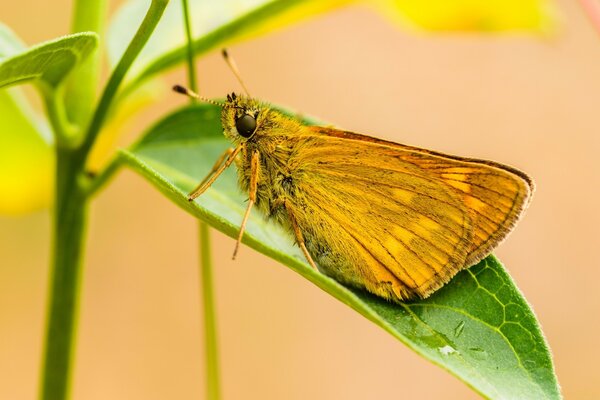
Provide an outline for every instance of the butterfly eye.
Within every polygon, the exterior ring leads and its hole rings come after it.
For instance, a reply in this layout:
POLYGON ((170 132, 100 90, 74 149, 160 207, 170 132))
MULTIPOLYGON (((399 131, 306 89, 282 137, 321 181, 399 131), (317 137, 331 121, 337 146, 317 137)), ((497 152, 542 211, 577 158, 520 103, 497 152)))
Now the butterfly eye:
POLYGON ((250 115, 246 114, 236 119, 236 128, 238 132, 241 136, 245 138, 249 138, 254 132, 256 128, 256 119, 250 115))

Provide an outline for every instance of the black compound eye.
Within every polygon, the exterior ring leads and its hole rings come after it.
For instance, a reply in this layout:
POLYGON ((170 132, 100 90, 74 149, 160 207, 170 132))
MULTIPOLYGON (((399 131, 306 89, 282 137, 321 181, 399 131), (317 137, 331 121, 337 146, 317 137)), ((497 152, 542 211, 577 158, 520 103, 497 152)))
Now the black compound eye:
POLYGON ((254 132, 256 128, 256 119, 250 115, 246 114, 236 119, 236 128, 239 134, 245 138, 249 138, 254 132))

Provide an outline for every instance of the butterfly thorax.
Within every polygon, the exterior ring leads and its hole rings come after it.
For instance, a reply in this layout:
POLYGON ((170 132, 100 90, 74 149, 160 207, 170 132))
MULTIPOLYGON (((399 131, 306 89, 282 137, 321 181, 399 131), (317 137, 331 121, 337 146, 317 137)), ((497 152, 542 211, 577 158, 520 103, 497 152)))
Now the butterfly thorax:
POLYGON ((301 188, 302 166, 298 159, 298 145, 290 137, 289 129, 286 134, 276 135, 275 129, 270 128, 268 135, 260 135, 259 131, 252 139, 247 141, 243 147, 240 155, 236 161, 237 165, 240 187, 248 193, 251 177, 251 155, 258 151, 259 160, 258 183, 256 205, 266 216, 275 218, 281 222, 286 220, 283 206, 286 201, 298 204, 304 202, 301 188))
POLYGON ((240 96, 230 95, 222 113, 222 121, 225 136, 237 146, 241 145, 242 149, 236 160, 240 186, 243 191, 248 193, 251 177, 251 160, 254 153, 258 152, 259 160, 258 183, 256 205, 267 216, 275 218, 283 223, 286 217, 282 214, 284 201, 301 201, 297 183, 301 169, 297 158, 299 143, 293 139, 302 134, 306 127, 294 119, 287 117, 263 104, 253 99, 240 96), (245 138, 240 135, 236 126, 236 120, 250 114, 256 121, 256 129, 250 137, 245 138))

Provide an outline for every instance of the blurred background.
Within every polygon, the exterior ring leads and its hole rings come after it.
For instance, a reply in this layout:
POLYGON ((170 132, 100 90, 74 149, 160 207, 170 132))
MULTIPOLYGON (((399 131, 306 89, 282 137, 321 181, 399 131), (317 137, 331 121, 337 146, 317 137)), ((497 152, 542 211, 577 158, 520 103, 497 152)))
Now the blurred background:
MULTIPOLYGON (((250 90, 258 97, 294 108, 349 130, 458 155, 495 160, 518 167, 536 179, 537 190, 527 215, 496 252, 534 309, 553 352, 559 380, 567 399, 600 399, 598 328, 600 309, 599 263, 591 251, 600 247, 599 170, 600 38, 576 1, 556 1, 560 22, 553 35, 414 34, 400 29, 364 7, 343 8, 259 38, 230 47, 250 90)), ((204 391, 203 358, 196 221, 165 198, 140 177, 125 169, 93 203, 82 286, 72 399, 131 399, 202 398, 204 391)), ((478 398, 463 383, 416 355, 379 328, 283 266, 245 247, 235 262, 230 260, 234 241, 214 231, 215 280, 224 399, 271 399, 478 398)), ((32 399, 36 397, 45 317, 51 220, 48 210, 22 216, 0 216, 0 399, 32 399)), ((1 4, 1 19, 30 44, 69 33, 71 1, 28 0, 1 4)), ((240 87, 216 51, 198 61, 199 84, 206 97, 221 96, 240 87)), ((186 101, 168 92, 151 110, 130 124, 122 143, 126 144, 159 115, 186 101)), ((183 69, 167 74, 166 83, 186 82, 183 69)), ((121 3, 113 1, 111 11, 121 3)))

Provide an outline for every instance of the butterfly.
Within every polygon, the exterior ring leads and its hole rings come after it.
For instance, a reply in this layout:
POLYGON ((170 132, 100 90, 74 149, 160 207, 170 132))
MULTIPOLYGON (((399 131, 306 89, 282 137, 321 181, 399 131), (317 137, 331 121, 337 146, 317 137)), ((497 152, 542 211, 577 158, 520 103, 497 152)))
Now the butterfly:
MULTIPOLYGON (((496 162, 455 156, 404 145, 330 127, 308 126, 251 97, 231 93, 222 105, 221 120, 225 136, 233 145, 217 161, 210 173, 189 195, 190 202, 205 192, 227 167, 234 163, 237 167, 240 187, 249 197, 234 253, 235 258, 251 211, 254 206, 265 216, 290 232, 312 267, 346 285, 359 288, 394 302, 427 297, 446 283, 461 270, 473 265, 488 255, 510 232, 528 205, 534 190, 534 183, 524 172, 496 162)), ((175 91, 203 99, 188 89, 177 85, 175 91)))

